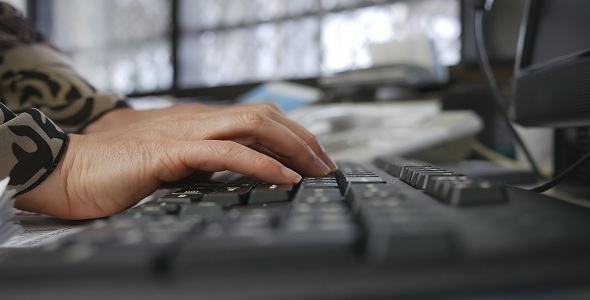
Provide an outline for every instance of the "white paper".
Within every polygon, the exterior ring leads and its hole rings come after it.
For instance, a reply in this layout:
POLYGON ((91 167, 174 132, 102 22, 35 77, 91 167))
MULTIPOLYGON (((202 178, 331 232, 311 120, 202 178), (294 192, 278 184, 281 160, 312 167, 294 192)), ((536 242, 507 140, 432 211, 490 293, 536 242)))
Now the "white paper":
POLYGON ((30 248, 42 246, 50 244, 60 239, 72 235, 84 229, 82 228, 43 228, 41 229, 25 229, 23 233, 14 236, 0 246, 0 248, 30 248))
POLYGON ((23 227, 24 229, 21 233, 14 236, 2 244, 0 244, 0 248, 28 248, 44 246, 55 242, 61 239, 81 231, 87 227, 89 223, 82 223, 68 222, 43 215, 20 212, 15 218, 23 227))
POLYGON ((6 178, 2 180, 0 180, 0 196, 4 193, 8 185, 9 181, 9 177, 6 178))

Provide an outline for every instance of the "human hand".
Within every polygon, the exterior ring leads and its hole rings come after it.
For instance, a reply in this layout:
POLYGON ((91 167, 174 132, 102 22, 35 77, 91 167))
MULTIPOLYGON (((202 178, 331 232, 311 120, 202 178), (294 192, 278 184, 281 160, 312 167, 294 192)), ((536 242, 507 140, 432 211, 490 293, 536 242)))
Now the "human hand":
POLYGON ((119 108, 108 112, 103 116, 91 123, 83 129, 82 134, 96 133, 110 130, 119 129, 141 121, 151 120, 165 116, 171 115, 188 114, 196 114, 227 110, 233 111, 240 110, 255 110, 264 113, 271 112, 284 115, 278 106, 270 102, 262 103, 235 104, 229 105, 207 105, 199 103, 178 104, 165 108, 142 110, 135 110, 131 108, 119 108))
POLYGON ((214 106, 211 106, 199 103, 191 103, 189 104, 180 104, 165 108, 141 110, 137 110, 130 108, 118 108, 107 112, 99 118, 86 126, 81 132, 81 134, 87 134, 96 133, 119 129, 142 121, 151 120, 165 116, 181 114, 194 114, 210 112, 218 109, 214 106))
MULTIPOLYGON (((204 113, 221 112, 232 113, 249 112, 262 114, 281 124, 301 138, 304 142, 308 144, 318 157, 334 171, 336 167, 314 135, 296 122, 286 117, 277 105, 269 102, 265 103, 240 104, 228 105, 206 105, 199 103, 183 104, 161 109, 143 110, 135 110, 127 108, 114 110, 108 113, 100 119, 87 127, 83 134, 103 132, 119 129, 141 122, 155 120, 167 116, 177 116, 184 115, 184 117, 193 116, 196 120, 199 115, 204 113)), ((258 147, 255 149, 266 153, 263 148, 258 147)))
POLYGON ((128 208, 157 189, 163 183, 176 181, 190 175, 196 170, 210 172, 229 170, 255 177, 268 182, 280 184, 290 184, 298 182, 301 177, 286 166, 304 175, 323 176, 335 168, 313 136, 285 117, 269 109, 264 112, 259 109, 248 110, 235 108, 196 114, 173 115, 134 124, 122 129, 96 134, 70 135, 70 144, 58 166, 41 185, 19 197, 15 203, 18 208, 42 213, 65 219, 83 219, 107 216, 128 208))

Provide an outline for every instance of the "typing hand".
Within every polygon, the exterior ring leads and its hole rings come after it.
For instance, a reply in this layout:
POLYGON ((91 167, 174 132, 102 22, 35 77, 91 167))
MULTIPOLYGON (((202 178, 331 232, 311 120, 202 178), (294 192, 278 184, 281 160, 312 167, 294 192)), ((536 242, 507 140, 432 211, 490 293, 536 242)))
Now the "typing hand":
POLYGON ((41 185, 17 199, 16 206, 21 209, 38 212, 66 219, 83 219, 107 216, 128 208, 144 197, 152 193, 163 183, 176 181, 192 174, 195 170, 209 172, 228 170, 256 177, 264 181, 280 184, 291 184, 299 181, 301 177, 286 166, 303 175, 322 176, 336 169, 314 137, 304 129, 275 110, 254 106, 214 110, 206 113, 172 115, 137 123, 122 129, 87 135, 71 135, 68 148, 58 166, 41 185))
POLYGON ((144 110, 136 110, 129 108, 121 108, 110 111, 97 120, 89 124, 82 132, 83 134, 96 133, 120 129, 135 123, 154 119, 169 115, 192 114, 192 115, 217 111, 226 110, 234 111, 237 110, 254 110, 264 113, 273 112, 271 113, 283 114, 276 104, 270 103, 238 104, 230 105, 207 105, 199 103, 191 103, 189 104, 180 104, 165 108, 144 110))

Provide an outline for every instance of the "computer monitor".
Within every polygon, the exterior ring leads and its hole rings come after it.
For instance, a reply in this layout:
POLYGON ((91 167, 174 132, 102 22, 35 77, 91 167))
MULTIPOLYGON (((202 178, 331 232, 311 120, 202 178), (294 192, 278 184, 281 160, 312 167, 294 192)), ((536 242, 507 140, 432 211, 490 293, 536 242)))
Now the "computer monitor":
POLYGON ((590 26, 590 1, 584 0, 529 0, 520 36, 516 64, 513 100, 513 116, 515 121, 524 126, 573 127, 590 125, 590 36, 587 31, 590 26))
MULTIPOLYGON (((590 36, 587 30, 590 26, 590 0, 529 0, 521 29, 517 54, 511 113, 514 120, 522 126, 536 126, 556 128, 554 146, 555 155, 554 160, 555 173, 559 173, 590 151, 590 36)), ((586 164, 569 176, 558 186, 562 191, 586 197, 590 195, 590 164, 586 164)))

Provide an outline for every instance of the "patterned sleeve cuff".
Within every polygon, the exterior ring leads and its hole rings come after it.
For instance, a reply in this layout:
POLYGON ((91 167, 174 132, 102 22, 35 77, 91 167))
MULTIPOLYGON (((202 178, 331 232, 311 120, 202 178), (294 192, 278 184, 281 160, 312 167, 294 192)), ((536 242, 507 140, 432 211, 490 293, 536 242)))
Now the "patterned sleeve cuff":
POLYGON ((0 148, 2 152, 0 159, 0 178, 10 176, 9 187, 17 191, 17 196, 26 193, 37 186, 55 169, 67 147, 69 137, 38 109, 30 109, 16 116, 0 104, 0 148))
POLYGON ((31 108, 37 108, 54 121, 60 128, 69 133, 79 132, 86 126, 107 112, 120 107, 127 107, 125 97, 115 93, 104 92, 97 90, 91 85, 77 72, 69 59, 61 53, 50 47, 40 44, 23 45, 0 54, 1 59, 0 68, 0 91, 4 97, 3 101, 13 112, 21 112, 31 108))

